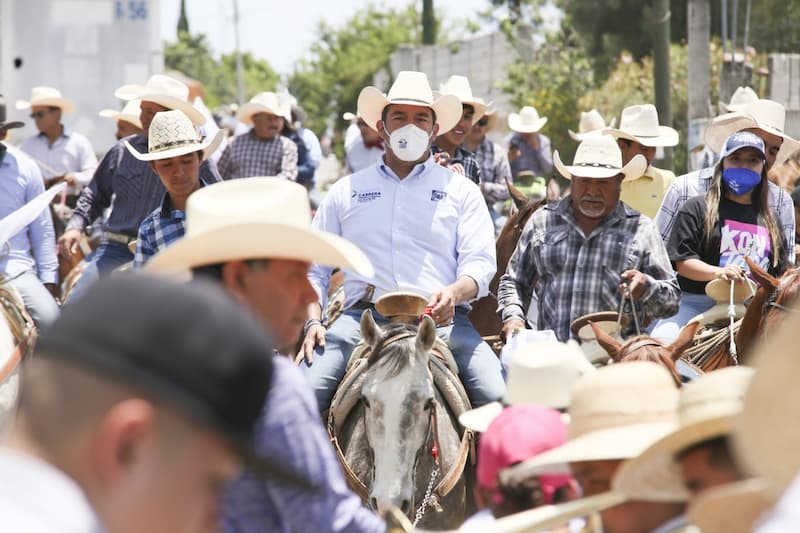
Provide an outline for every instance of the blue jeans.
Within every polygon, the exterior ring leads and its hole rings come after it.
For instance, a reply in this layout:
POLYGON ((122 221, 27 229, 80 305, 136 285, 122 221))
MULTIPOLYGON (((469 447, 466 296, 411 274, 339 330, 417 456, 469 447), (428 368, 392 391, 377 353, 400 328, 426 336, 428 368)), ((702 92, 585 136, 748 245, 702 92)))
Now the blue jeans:
POLYGON ((699 314, 707 311, 713 307, 716 302, 704 294, 698 294, 682 292, 681 296, 679 309, 676 315, 668 318, 659 320, 652 329, 651 336, 668 343, 674 341, 677 337, 682 327, 686 325, 692 318, 699 314))
POLYGON ((115 269, 133 260, 133 255, 128 249, 127 245, 117 242, 104 240, 98 247, 86 260, 89 264, 83 272, 66 303, 68 303, 79 298, 97 281, 108 274, 115 269))
POLYGON ((17 291, 20 295, 27 310, 34 322, 36 326, 40 329, 54 321, 58 316, 60 312, 59 307, 54 298, 34 272, 27 271, 8 281, 17 291))
MULTIPOLYGON (((452 325, 437 328, 437 335, 447 343, 454 356, 459 372, 459 376, 473 405, 477 406, 501 399, 505 393, 505 385, 501 362, 493 351, 483 340, 471 324, 464 309, 457 308, 452 325)), ((303 363, 301 367, 315 392, 320 410, 328 409, 335 391, 344 376, 348 360, 353 350, 361 339, 360 326, 360 318, 363 310, 351 309, 344 312, 331 326, 326 333, 324 350, 319 348, 315 354, 313 364, 303 363)), ((377 324, 381 326, 387 324, 388 320, 373 311, 373 315, 377 324)))

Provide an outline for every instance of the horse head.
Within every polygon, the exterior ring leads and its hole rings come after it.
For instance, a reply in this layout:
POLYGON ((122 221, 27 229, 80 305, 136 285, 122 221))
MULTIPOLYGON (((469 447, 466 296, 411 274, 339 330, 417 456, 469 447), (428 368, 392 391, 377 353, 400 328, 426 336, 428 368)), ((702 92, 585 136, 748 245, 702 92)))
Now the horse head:
POLYGON ((608 334, 592 322, 589 322, 595 334, 597 341, 606 351, 614 363, 636 361, 646 361, 656 363, 666 367, 679 387, 682 383, 681 375, 676 367, 676 363, 684 352, 692 345, 695 334, 701 325, 698 321, 690 323, 683 327, 675 341, 667 345, 647 335, 638 335, 622 343, 608 334))
POLYGON ((371 313, 368 309, 361 316, 361 334, 372 351, 361 392, 365 410, 364 423, 366 436, 373 458, 373 482, 369 492, 370 504, 381 512, 393 505, 408 515, 414 503, 416 481, 415 476, 416 466, 429 440, 435 406, 435 388, 429 365, 431 353, 436 337, 435 323, 426 315, 418 328, 404 324, 393 324, 382 330, 374 321, 371 313))

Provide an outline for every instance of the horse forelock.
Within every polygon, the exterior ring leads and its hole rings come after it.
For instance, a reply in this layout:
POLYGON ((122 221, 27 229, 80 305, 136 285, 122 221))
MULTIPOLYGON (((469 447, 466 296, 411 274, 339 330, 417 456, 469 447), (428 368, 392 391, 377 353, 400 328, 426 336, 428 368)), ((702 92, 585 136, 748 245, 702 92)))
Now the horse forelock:
POLYGON ((406 324, 392 324, 382 331, 382 336, 376 344, 368 360, 368 370, 380 367, 386 378, 395 377, 412 364, 414 359, 411 355, 416 353, 416 339, 417 327, 406 324), (392 338, 406 333, 414 335, 389 342, 392 338), (403 352, 409 356, 402 357, 403 352))
POLYGON ((618 363, 637 361, 643 361, 655 363, 665 367, 670 373, 678 386, 682 383, 672 358, 672 354, 666 345, 646 335, 639 335, 630 339, 620 348, 619 353, 618 363))

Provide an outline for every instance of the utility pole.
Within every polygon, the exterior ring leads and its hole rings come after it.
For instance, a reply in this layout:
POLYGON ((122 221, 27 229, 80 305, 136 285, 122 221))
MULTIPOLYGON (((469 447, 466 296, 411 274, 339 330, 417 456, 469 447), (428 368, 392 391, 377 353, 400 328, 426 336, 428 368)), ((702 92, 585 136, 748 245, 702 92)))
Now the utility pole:
POLYGON ((694 148, 704 144, 704 131, 710 117, 709 101, 710 89, 710 9, 709 0, 688 0, 687 12, 688 62, 688 133, 686 141, 687 145, 687 171, 696 170, 691 155, 694 148))
POLYGON ((436 43, 436 34, 437 32, 433 0, 423 0, 422 21, 422 44, 427 45, 432 45, 436 43))
MULTIPOLYGON (((669 57, 670 37, 670 0, 653 0, 653 16, 654 22, 653 33, 655 98, 659 116, 659 122, 664 125, 672 126, 671 104, 670 61, 669 57)), ((661 165, 667 169, 673 169, 672 149, 665 148, 661 165)))
POLYGON ((240 48, 239 29, 239 19, 238 0, 233 0, 234 20, 235 50, 235 60, 237 84, 237 104, 242 105, 245 99, 244 92, 244 83, 242 57, 240 48))

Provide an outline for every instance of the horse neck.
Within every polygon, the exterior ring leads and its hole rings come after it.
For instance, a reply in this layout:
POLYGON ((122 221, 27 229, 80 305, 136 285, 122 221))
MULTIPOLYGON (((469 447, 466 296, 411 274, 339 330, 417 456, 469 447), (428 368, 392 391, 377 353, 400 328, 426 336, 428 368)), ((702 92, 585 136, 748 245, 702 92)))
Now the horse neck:
POLYGON ((741 321, 739 329, 735 337, 735 341, 737 349, 737 357, 740 363, 745 363, 749 352, 755 340, 757 339, 763 317, 763 308, 772 291, 765 286, 760 286, 751 300, 741 321))
POLYGON ((516 248, 523 229, 534 212, 544 204, 541 202, 533 202, 531 201, 511 217, 507 221, 496 241, 496 251, 497 271, 490 285, 490 291, 496 292, 499 282, 500 277, 505 273, 508 263, 516 248))

